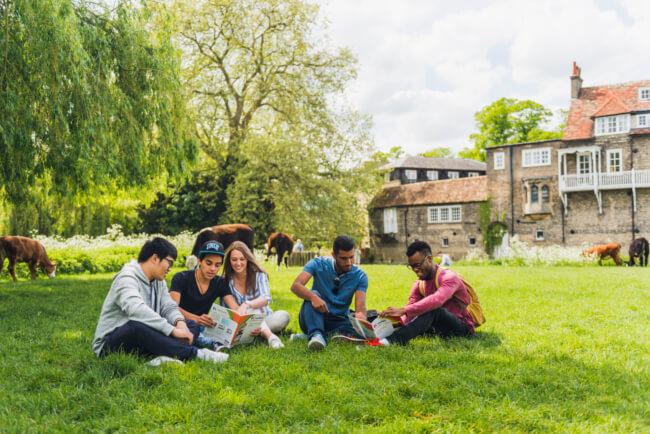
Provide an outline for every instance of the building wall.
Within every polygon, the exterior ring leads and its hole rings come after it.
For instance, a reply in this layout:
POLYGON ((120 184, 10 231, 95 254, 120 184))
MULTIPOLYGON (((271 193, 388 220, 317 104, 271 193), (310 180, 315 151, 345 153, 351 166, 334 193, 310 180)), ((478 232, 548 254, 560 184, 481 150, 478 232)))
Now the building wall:
MULTIPOLYGON (((461 203, 462 222, 456 223, 428 223, 428 206, 397 207, 397 220, 398 232, 394 234, 384 234, 383 208, 373 209, 370 214, 370 230, 371 252, 374 256, 375 262, 384 263, 407 263, 405 254, 408 244, 416 240, 425 241, 431 245, 434 254, 439 251, 447 254, 454 260, 460 259, 470 250, 476 248, 483 249, 483 244, 479 224, 479 211, 480 203, 461 203), (442 240, 447 236, 449 247, 442 247, 442 240), (475 246, 470 246, 469 241, 470 237, 474 238, 475 246)), ((458 205, 456 204, 441 204, 444 205, 458 205)))
MULTIPOLYGON (((622 171, 650 169, 650 136, 632 136, 625 134, 599 137, 589 140, 565 142, 555 141, 489 148, 486 157, 488 165, 488 188, 493 220, 499 219, 504 212, 510 233, 518 235, 519 239, 533 245, 563 244, 572 246, 586 244, 592 245, 619 241, 625 248, 633 238, 633 227, 637 236, 650 236, 650 188, 637 189, 637 212, 633 213, 632 189, 600 190, 602 201, 602 213, 599 212, 597 198, 593 191, 567 193, 568 207, 565 214, 558 187, 558 149, 597 145, 601 147, 600 171, 604 173, 607 169, 607 149, 622 149, 622 171), (548 185, 550 195, 549 212, 544 214, 526 214, 524 210, 527 200, 525 186, 527 181, 548 185), (542 147, 551 147, 551 166, 522 168, 522 150, 542 147), (504 152, 505 167, 501 170, 494 170, 494 152, 504 152), (510 153, 512 153, 512 202, 510 187, 510 153), (536 240, 537 230, 543 231, 543 240, 536 240)), ((568 154, 566 167, 569 174, 577 173, 577 154, 568 154)))
POLYGON ((459 173, 459 178, 463 178, 468 177, 470 172, 475 172, 482 176, 486 174, 486 170, 476 170, 470 171, 466 170, 438 169, 413 169, 399 168, 392 171, 389 176, 390 181, 396 180, 400 180, 401 184, 408 184, 409 182, 406 176, 406 170, 416 170, 417 174, 417 180, 414 182, 428 182, 427 171, 434 170, 438 172, 438 180, 450 179, 448 173, 450 171, 454 171, 459 173))

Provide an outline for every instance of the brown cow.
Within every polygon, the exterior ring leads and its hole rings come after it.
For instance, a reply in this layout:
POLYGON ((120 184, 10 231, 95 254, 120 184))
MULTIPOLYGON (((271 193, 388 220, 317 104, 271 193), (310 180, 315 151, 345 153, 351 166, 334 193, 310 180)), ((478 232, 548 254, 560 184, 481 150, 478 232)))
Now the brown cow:
POLYGON ((55 277, 56 262, 51 262, 42 244, 35 240, 20 236, 5 236, 0 238, 0 272, 2 271, 4 264, 5 257, 8 257, 9 261, 8 269, 14 281, 18 281, 15 274, 15 266, 16 262, 24 262, 28 263, 31 275, 31 279, 35 279, 36 268, 38 267, 51 278, 55 277))
POLYGON ((195 269, 198 265, 198 254, 203 244, 207 241, 219 241, 226 249, 235 241, 242 241, 252 252, 254 248, 254 229, 250 226, 246 224, 241 224, 231 224, 219 225, 203 229, 198 235, 192 250, 192 255, 186 259, 186 264, 189 269, 195 269))
POLYGON ((610 244, 595 246, 583 252, 583 254, 587 256, 590 255, 597 254, 599 258, 598 263, 602 266, 602 260, 611 257, 618 267, 622 265, 622 261, 619 255, 621 247, 621 245, 617 243, 612 243, 610 244))
POLYGON ((288 256, 292 253, 294 242, 292 238, 287 234, 283 232, 276 232, 271 234, 267 242, 267 248, 266 261, 269 258, 272 248, 275 248, 277 256, 277 262, 276 271, 278 271, 284 257, 285 268, 288 268, 288 256))

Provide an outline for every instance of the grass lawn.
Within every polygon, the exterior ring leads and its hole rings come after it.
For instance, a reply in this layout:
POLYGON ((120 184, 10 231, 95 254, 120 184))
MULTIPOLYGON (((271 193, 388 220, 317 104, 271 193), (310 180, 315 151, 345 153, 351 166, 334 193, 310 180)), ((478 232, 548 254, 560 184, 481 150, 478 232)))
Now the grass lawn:
MULTIPOLYGON (((102 303, 113 275, 84 275, 11 283, 4 276, 0 286, 0 325, 3 331, 0 352, 0 431, 180 431, 208 429, 212 431, 511 431, 648 432, 650 428, 650 269, 613 267, 531 268, 488 266, 483 267, 453 267, 477 287, 488 320, 473 339, 418 338, 407 347, 367 348, 359 352, 353 345, 331 344, 322 353, 308 353, 305 342, 288 342, 288 334, 283 337, 287 348, 275 352, 262 343, 232 350, 229 362, 217 366, 199 361, 153 368, 134 356, 115 355, 99 361, 91 351, 91 342, 102 303)), ((415 275, 403 266, 363 265, 369 276, 368 307, 380 310, 388 305, 403 306, 415 275)), ((288 290, 300 268, 270 272, 274 308, 288 310, 292 316, 289 333, 299 331, 297 316, 301 303, 288 290)))

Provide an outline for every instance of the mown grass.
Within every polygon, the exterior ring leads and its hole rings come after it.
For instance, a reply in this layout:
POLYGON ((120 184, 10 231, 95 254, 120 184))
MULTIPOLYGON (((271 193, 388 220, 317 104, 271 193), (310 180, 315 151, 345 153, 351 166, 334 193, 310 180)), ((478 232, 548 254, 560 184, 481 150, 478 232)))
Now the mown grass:
MULTIPOLYGON (((0 283, 0 324, 3 330, 0 363, 0 431, 185 431, 189 430, 244 431, 513 431, 646 432, 650 429, 649 328, 650 269, 601 267, 454 267, 477 286, 488 320, 473 340, 419 338, 406 347, 367 348, 360 352, 350 345, 332 344, 321 354, 308 353, 305 342, 287 342, 284 350, 273 351, 263 344, 234 349, 227 364, 217 365, 196 362, 152 368, 136 357, 116 355, 98 361, 90 350, 98 314, 113 275, 84 275, 53 279, 0 283)), ((404 304, 414 277, 404 266, 364 266, 371 280, 367 306, 377 309, 404 304)), ((298 332, 297 315, 301 303, 288 290, 300 268, 270 272, 275 308, 291 312, 290 332, 298 332)))

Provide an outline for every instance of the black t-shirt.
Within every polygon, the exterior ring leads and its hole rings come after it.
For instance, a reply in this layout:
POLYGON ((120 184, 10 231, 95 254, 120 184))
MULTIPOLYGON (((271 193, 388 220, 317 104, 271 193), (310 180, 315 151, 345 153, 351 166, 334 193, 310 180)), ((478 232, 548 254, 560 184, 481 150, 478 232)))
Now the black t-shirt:
POLYGON ((195 315, 200 315, 209 313, 211 307, 216 299, 230 294, 230 288, 226 281, 220 276, 216 276, 211 280, 207 291, 203 294, 200 293, 196 281, 195 274, 195 270, 187 270, 175 274, 172 280, 170 291, 175 291, 181 293, 180 304, 181 308, 195 315))

